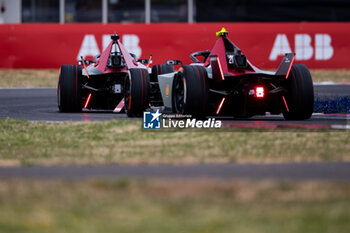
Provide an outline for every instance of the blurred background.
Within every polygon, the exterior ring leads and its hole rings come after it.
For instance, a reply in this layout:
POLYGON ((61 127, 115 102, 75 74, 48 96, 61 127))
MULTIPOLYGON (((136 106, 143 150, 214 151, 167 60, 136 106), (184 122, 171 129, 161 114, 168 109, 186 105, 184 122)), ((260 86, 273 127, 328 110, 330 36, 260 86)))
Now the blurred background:
POLYGON ((113 23, 188 22, 190 23, 195 22, 298 22, 302 21, 313 22, 342 22, 350 20, 350 16, 349 12, 350 2, 346 0, 311 0, 307 1, 299 0, 292 1, 288 0, 223 0, 219 1, 207 0, 198 1, 194 0, 1 0, 1 23, 68 23, 91 22, 113 23))

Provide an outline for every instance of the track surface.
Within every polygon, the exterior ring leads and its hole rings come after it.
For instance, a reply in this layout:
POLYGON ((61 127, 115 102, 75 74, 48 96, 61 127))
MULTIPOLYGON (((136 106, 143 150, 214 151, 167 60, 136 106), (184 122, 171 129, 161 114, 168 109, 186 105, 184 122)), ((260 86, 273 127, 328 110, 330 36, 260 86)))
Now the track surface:
MULTIPOLYGON (((107 112, 89 113, 85 112, 81 113, 59 113, 57 107, 56 88, 24 88, 22 89, 0 89, 0 118, 12 118, 29 120, 34 121, 96 121, 126 118, 126 114, 111 113, 107 112)), ((259 127, 263 125, 270 127, 281 126, 310 126, 310 128, 321 126, 327 127, 331 125, 346 125, 347 121, 347 115, 314 115, 310 120, 302 121, 285 121, 282 116, 267 116, 255 117, 245 120, 241 120, 223 119, 225 125, 238 126, 246 126, 259 127)), ((350 85, 333 85, 331 86, 315 86, 315 95, 319 94, 326 95, 337 95, 340 93, 343 95, 349 95, 350 91, 350 85)))
POLYGON ((267 179, 290 180, 339 180, 350 181, 350 163, 294 163, 272 164, 224 164, 220 165, 216 164, 198 165, 180 165, 176 166, 166 165, 112 165, 90 166, 61 166, 43 167, 39 166, 27 167, 0 167, 0 177, 13 178, 41 179, 60 178, 73 178, 77 179, 98 178, 113 178, 115 179, 128 177, 137 178, 206 178, 237 179, 241 178, 250 179, 267 179))
POLYGON ((58 113, 56 88, 29 88, 17 89, 13 89, 0 89, 0 118, 11 118, 35 121, 94 121, 109 120, 119 118, 126 118, 126 114, 104 113, 58 113))

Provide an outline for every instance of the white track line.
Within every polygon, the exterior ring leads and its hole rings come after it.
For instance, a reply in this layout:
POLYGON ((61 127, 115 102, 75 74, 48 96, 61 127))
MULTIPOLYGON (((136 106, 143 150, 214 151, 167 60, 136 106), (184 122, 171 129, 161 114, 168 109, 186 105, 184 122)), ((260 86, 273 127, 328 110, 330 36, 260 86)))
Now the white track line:
POLYGON ((341 85, 350 85, 350 82, 336 82, 324 81, 326 82, 321 82, 313 83, 314 86, 326 86, 341 85))

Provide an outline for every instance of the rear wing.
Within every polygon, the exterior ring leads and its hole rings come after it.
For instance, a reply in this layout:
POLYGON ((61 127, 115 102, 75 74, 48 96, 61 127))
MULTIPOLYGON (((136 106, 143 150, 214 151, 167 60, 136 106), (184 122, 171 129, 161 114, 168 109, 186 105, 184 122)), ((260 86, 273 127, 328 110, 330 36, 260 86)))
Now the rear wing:
POLYGON ((288 76, 295 59, 295 53, 286 53, 284 57, 277 70, 275 74, 275 75, 279 76, 283 76, 287 78, 288 76))

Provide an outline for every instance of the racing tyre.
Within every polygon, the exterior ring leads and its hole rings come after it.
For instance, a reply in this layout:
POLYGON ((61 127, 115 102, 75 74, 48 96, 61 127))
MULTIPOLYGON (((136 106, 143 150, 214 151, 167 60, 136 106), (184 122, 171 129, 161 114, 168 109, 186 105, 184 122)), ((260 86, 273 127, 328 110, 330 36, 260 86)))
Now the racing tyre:
POLYGON ((309 119, 313 113, 314 101, 314 94, 312 78, 310 73, 308 69, 305 65, 301 64, 297 64, 292 66, 290 73, 287 79, 287 87, 288 93, 285 98, 289 109, 289 112, 285 110, 283 113, 285 120, 302 120, 309 119))
POLYGON ((124 98, 125 104, 125 111, 129 117, 140 117, 145 109, 147 108, 149 104, 150 82, 148 71, 144 69, 133 68, 129 70, 129 74, 126 78, 125 83, 125 94, 124 98))
POLYGON ((158 82, 157 76, 163 74, 170 73, 174 72, 174 67, 172 65, 164 64, 157 64, 159 65, 152 66, 152 70, 151 81, 154 82, 158 82))
POLYGON ((183 66, 183 73, 180 72, 175 76, 173 86, 173 106, 176 113, 183 114, 188 114, 198 118, 202 118, 206 116, 207 109, 208 95, 208 76, 206 71, 204 67, 200 66, 190 65, 192 66, 183 66))
POLYGON ((58 107, 61 112, 80 112, 82 109, 82 98, 81 94, 82 70, 80 65, 62 65, 60 69, 59 81, 58 82, 57 95, 58 107))

